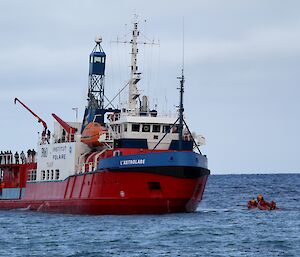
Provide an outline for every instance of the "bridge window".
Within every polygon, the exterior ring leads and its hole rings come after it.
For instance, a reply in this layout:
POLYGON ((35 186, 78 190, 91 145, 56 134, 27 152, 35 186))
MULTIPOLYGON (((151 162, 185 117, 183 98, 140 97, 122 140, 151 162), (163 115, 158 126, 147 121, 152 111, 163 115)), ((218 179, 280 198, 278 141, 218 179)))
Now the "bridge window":
POLYGON ((102 61, 102 57, 99 57, 95 56, 94 59, 94 63, 101 63, 102 61))
POLYGON ((169 133, 170 131, 170 125, 164 125, 163 128, 163 133, 169 133))
POLYGON ((160 125, 156 125, 154 124, 152 128, 152 132, 154 132, 159 133, 160 131, 161 126, 160 125))
POLYGON ((132 124, 132 131, 135 132, 139 132, 140 130, 140 124, 132 124))
POLYGON ((126 132, 127 132, 127 124, 123 124, 123 131, 126 132))
POLYGON ((142 131, 143 132, 150 132, 150 125, 149 124, 145 124, 144 126, 143 124, 142 131))

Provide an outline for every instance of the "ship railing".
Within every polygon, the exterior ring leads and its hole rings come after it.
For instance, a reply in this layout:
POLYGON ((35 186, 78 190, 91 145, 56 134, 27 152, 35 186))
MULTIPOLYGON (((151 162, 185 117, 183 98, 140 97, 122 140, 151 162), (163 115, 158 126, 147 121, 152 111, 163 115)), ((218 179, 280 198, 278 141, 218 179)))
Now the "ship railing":
POLYGON ((90 154, 90 152, 87 152, 83 154, 79 157, 79 168, 77 172, 80 173, 84 172, 85 168, 85 162, 83 160, 87 154, 90 154))
POLYGON ((111 125, 108 122, 107 126, 106 137, 106 142, 113 142, 114 139, 116 139, 120 138, 120 134, 112 129, 111 125))
MULTIPOLYGON (((103 149, 102 151, 96 154, 92 157, 92 160, 89 160, 90 157, 88 157, 86 162, 82 162, 80 166, 80 170, 79 173, 92 172, 97 170, 98 162, 98 158, 105 153, 108 149, 103 149)), ((88 154, 90 154, 90 152, 88 152, 80 156, 79 161, 79 162, 88 154)))
MULTIPOLYGON (((125 116, 136 116, 153 117, 170 118, 178 118, 178 114, 177 113, 167 112, 160 114, 156 112, 150 111, 144 111, 144 112, 139 110, 139 109, 132 110, 126 109, 122 109, 121 113, 118 113, 118 119, 125 116)), ((112 120, 110 121, 115 121, 116 119, 112 120)))

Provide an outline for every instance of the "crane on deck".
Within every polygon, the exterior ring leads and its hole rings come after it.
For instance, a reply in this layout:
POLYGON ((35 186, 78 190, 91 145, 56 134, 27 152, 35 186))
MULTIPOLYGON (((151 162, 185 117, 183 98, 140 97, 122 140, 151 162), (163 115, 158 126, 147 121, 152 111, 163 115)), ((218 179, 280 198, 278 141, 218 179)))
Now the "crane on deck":
POLYGON ((43 120, 36 114, 27 106, 21 101, 17 98, 15 98, 14 101, 15 105, 18 102, 26 109, 35 117, 37 118, 39 123, 43 123, 42 124, 44 128, 44 133, 46 133, 47 127, 47 125, 45 121, 43 120))

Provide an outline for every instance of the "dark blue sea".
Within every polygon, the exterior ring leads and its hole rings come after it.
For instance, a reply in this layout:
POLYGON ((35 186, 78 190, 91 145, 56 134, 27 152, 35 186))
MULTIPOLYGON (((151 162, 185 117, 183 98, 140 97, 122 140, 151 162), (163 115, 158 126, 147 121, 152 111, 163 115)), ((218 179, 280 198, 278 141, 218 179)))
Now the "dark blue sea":
POLYGON ((0 257, 17 256, 23 257, 28 256, 126 256, 130 257, 141 256, 280 256, 300 256, 300 174, 277 175, 216 175, 210 176, 203 199, 196 213, 159 215, 123 216, 87 216, 38 213, 24 210, 6 211, 0 211, 0 257), (280 209, 273 211, 247 210, 246 201, 260 193, 264 194, 265 200, 275 200, 280 209))

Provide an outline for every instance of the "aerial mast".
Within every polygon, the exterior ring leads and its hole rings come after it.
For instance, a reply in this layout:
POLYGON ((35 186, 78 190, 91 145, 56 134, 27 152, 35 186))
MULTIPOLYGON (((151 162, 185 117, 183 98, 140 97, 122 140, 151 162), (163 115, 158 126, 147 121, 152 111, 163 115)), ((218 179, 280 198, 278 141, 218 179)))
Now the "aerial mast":
POLYGON ((132 39, 130 42, 132 46, 131 51, 131 77, 129 85, 129 101, 128 106, 130 113, 134 113, 136 109, 136 100, 139 96, 140 95, 137 88, 137 84, 140 79, 140 74, 142 74, 138 72, 137 59, 138 50, 137 45, 138 44, 137 39, 139 35, 137 17, 137 15, 135 15, 133 25, 134 25, 132 35, 132 39))

